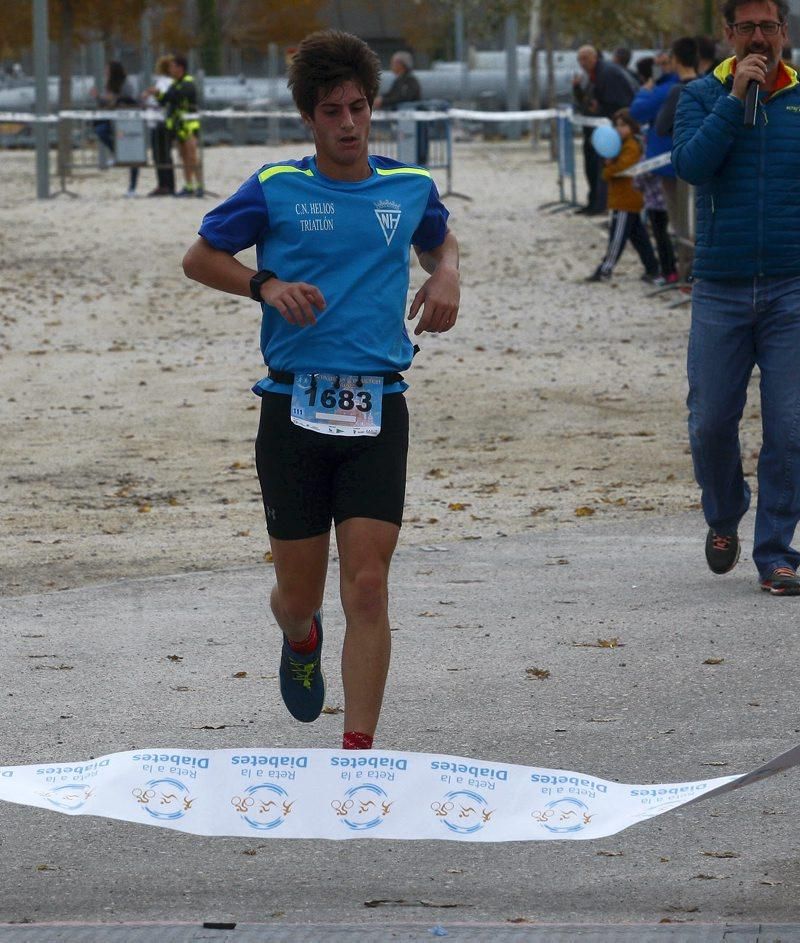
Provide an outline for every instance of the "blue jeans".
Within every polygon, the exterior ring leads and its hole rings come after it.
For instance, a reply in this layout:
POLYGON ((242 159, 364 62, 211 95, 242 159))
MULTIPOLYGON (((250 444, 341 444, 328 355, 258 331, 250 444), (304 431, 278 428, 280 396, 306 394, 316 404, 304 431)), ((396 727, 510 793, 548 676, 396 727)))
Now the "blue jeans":
POLYGON ((689 432, 695 475, 702 492, 702 506, 707 523, 717 534, 733 534, 750 504, 750 488, 744 480, 738 431, 746 400, 748 382, 754 366, 759 366, 763 441, 757 470, 758 490, 753 559, 762 578, 777 566, 799 567, 800 553, 790 546, 800 515, 800 277, 775 276, 731 281, 696 280, 692 294, 692 316, 688 352, 689 406, 689 432))

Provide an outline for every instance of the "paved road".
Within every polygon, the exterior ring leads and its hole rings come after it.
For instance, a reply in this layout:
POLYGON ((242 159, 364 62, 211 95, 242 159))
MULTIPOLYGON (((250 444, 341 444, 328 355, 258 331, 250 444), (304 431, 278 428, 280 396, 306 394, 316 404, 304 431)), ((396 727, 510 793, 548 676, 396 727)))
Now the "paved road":
MULTIPOLYGON (((433 547, 404 546, 397 552, 393 591, 394 661, 377 745, 577 770, 629 782, 681 781, 747 771, 800 741, 796 686, 800 600, 771 598, 759 592, 748 552, 735 572, 720 579, 705 571, 697 516, 611 528, 577 523, 554 534, 466 541, 433 547), (531 666, 551 672, 545 680, 528 677, 531 666), (617 647, 597 647, 597 640, 619 639, 617 647)), ((798 940, 800 870, 796 821, 797 773, 790 772, 728 796, 687 807, 600 841, 483 845, 365 840, 342 843, 202 838, 98 818, 76 818, 9 804, 0 807, 0 925, 0 941, 191 940, 431 939, 442 926, 453 940, 712 940, 798 940), (203 921, 236 921, 236 931, 201 930, 203 921), (76 925, 128 922, 116 932, 76 925), (181 926, 135 929, 153 920, 181 926)), ((271 572, 263 567, 119 583, 0 601, 1 764, 70 760, 141 747, 339 746, 341 715, 322 716, 314 725, 297 725, 284 711, 277 692, 278 639, 264 615, 271 572)), ((332 568, 326 623, 329 705, 342 704, 335 652, 343 631, 332 568)))

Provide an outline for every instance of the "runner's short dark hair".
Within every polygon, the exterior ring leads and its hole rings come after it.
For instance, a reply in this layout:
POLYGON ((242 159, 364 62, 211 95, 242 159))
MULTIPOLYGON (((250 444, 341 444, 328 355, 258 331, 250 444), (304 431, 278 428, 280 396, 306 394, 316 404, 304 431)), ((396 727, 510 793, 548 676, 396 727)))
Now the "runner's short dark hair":
POLYGON ((334 30, 324 30, 311 33, 300 44, 288 70, 288 83, 295 103, 301 114, 312 115, 317 104, 332 91, 350 80, 361 88, 371 108, 379 89, 380 81, 380 62, 377 56, 363 40, 346 32, 334 30))
MULTIPOLYGON (((749 0, 725 0, 721 8, 723 17, 728 24, 734 23, 736 15, 737 8, 751 1, 749 0)), ((787 20, 789 13, 789 5, 788 0, 768 0, 775 5, 778 14, 778 18, 782 23, 787 20)))

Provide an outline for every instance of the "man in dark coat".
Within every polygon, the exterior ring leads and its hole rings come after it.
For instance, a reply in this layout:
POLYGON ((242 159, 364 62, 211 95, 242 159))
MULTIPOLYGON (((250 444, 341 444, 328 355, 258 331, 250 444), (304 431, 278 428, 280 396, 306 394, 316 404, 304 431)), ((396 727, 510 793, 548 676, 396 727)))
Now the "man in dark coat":
MULTIPOLYGON (((597 47, 586 45, 578 49, 578 61, 584 75, 576 75, 573 81, 573 93, 577 109, 585 116, 611 118, 614 113, 630 104, 635 94, 634 84, 624 69, 612 62, 605 60, 597 47)), ((589 215, 605 214, 606 210, 606 188, 601 176, 602 161, 591 144, 592 127, 584 127, 583 151, 585 172, 589 189, 587 203, 579 212, 589 215)))

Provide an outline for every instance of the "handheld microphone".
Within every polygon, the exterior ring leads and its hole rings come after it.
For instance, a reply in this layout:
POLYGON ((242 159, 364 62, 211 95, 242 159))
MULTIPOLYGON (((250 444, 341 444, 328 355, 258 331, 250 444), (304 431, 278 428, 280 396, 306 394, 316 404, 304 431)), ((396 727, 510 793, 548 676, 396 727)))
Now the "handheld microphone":
POLYGON ((744 126, 749 127, 754 127, 756 123, 756 118, 759 88, 758 82, 754 79, 749 82, 747 89, 744 106, 744 126))

